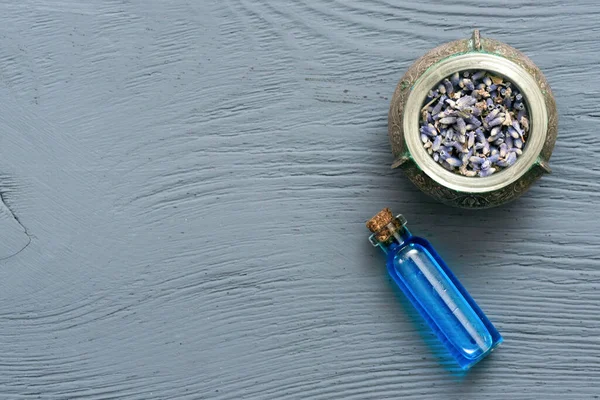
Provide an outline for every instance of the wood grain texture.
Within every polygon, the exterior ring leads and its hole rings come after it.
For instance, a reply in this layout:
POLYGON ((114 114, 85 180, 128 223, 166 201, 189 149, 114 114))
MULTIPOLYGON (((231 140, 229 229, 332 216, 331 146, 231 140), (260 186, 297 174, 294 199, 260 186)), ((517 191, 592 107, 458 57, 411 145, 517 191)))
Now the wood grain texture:
POLYGON ((109 0, 81 2, 50 0, 0 1, 0 195, 0 349, 0 399, 466 399, 587 399, 600 397, 600 188, 597 158, 600 86, 599 3, 509 0, 480 2, 263 0, 176 1, 109 0), (554 173, 538 182, 523 198, 498 209, 474 212, 446 208, 422 195, 399 172, 391 170, 386 121, 389 98, 400 76, 419 55, 444 42, 468 36, 474 27, 527 53, 545 73, 557 98, 560 120, 559 137, 551 163, 554 173), (386 281, 382 256, 368 244, 364 222, 385 205, 405 214, 413 231, 429 238, 505 337, 505 344, 465 377, 448 370, 428 344, 430 337, 386 281))

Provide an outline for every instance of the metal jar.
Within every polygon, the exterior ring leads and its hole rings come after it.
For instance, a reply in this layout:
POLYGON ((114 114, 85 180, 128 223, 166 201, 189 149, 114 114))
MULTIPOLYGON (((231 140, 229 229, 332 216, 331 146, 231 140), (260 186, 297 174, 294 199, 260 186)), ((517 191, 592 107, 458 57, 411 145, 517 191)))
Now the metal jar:
POLYGON ((500 205, 519 197, 542 175, 551 172, 548 163, 553 150, 557 135, 558 119, 555 100, 544 76, 531 60, 514 48, 502 42, 480 37, 479 31, 475 30, 471 38, 447 43, 432 50, 417 60, 400 80, 392 97, 388 119, 388 130, 393 154, 395 158, 392 168, 401 168, 413 183, 423 192, 446 204, 464 208, 488 208, 500 205), (488 177, 470 177, 462 176, 444 169, 431 158, 420 142, 419 126, 420 112, 428 92, 444 78, 456 72, 473 69, 487 70, 510 81, 520 89, 529 112, 530 124, 529 140, 522 153, 514 165, 488 177))

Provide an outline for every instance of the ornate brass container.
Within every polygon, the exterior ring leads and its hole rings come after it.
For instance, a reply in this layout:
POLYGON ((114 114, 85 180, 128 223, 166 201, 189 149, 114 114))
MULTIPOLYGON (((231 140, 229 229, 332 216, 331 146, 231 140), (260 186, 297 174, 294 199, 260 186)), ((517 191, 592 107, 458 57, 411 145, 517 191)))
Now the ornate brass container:
POLYGON ((513 47, 498 41, 480 37, 479 31, 475 30, 471 38, 447 43, 432 50, 417 60, 400 80, 392 97, 388 120, 389 136, 394 157, 393 168, 401 168, 415 185, 425 193, 446 204, 466 208, 487 208, 497 206, 519 197, 542 175, 551 171, 548 164, 557 136, 558 119, 555 100, 544 76, 531 60, 513 47), (488 177, 466 177, 448 171, 436 163, 427 153, 420 142, 419 125, 420 111, 429 90, 444 78, 455 72, 473 69, 487 70, 510 81, 520 89, 528 108, 530 121, 529 140, 522 153, 514 165, 488 177))

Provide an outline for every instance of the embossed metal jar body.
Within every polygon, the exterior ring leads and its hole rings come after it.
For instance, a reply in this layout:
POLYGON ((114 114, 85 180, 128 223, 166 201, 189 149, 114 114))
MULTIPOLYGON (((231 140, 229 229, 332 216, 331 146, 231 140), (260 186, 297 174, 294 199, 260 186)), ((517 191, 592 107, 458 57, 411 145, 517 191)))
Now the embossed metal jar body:
POLYGON ((415 62, 400 81, 393 95, 389 113, 389 135, 395 160, 392 167, 403 169, 412 182, 424 192, 444 203, 463 208, 487 208, 497 206, 521 196, 542 174, 550 172, 548 164, 556 139, 558 123, 556 105, 549 86, 543 75, 530 59, 517 50, 499 41, 481 38, 476 30, 471 38, 448 43, 434 49, 415 62), (420 142, 419 127, 420 111, 428 92, 444 78, 456 72, 475 69, 488 71, 509 80, 520 89, 529 111, 530 123, 529 140, 521 156, 514 165, 488 177, 468 177, 459 175, 443 168, 432 159, 420 142))

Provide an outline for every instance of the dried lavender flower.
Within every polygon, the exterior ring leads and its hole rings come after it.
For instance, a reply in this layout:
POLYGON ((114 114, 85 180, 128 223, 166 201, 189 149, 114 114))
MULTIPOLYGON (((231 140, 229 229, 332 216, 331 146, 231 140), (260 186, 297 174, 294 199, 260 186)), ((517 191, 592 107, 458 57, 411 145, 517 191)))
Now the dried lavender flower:
POLYGON ((496 168, 487 168, 489 169, 479 171, 479 176, 481 177, 485 177, 490 175, 496 172, 496 168))
POLYGON ((460 79, 460 74, 457 72, 453 74, 450 79, 451 83, 455 86, 458 86, 460 79))
POLYGON ((439 136, 436 136, 433 142, 433 143, 432 147, 433 151, 438 151, 440 147, 442 141, 442 137, 438 135, 439 136))
POLYGON ((433 108, 431 112, 431 114, 435 115, 439 113, 442 109, 444 103, 441 101, 439 101, 433 108))
POLYGON ((443 82, 443 84, 445 88, 446 93, 451 94, 454 92, 454 87, 450 80, 446 79, 443 82))
POLYGON ((529 122, 526 105, 522 93, 509 82, 484 70, 456 72, 442 80, 429 92, 421 111, 420 130, 420 138, 427 153, 444 168, 464 176, 475 177, 485 177, 513 165, 522 153, 529 135, 529 122))
POLYGON ((477 81, 483 78, 484 77, 486 72, 484 71, 478 71, 473 74, 472 77, 471 77, 473 81, 477 81))
POLYGON ((489 122, 489 127, 495 127, 493 126, 501 125, 503 123, 504 119, 503 117, 498 117, 489 122))
MULTIPOLYGON (((458 167, 462 165, 462 161, 459 159, 454 157, 450 157, 445 160, 449 165, 450 165, 454 167, 458 167)), ((510 153, 513 154, 515 153, 510 153)))
POLYGON ((438 122, 442 124, 447 124, 445 125, 454 124, 457 120, 457 118, 455 117, 443 117, 445 118, 441 118, 438 122))
POLYGON ((523 141, 520 139, 515 139, 514 142, 515 147, 519 149, 522 149, 523 145, 523 141))

